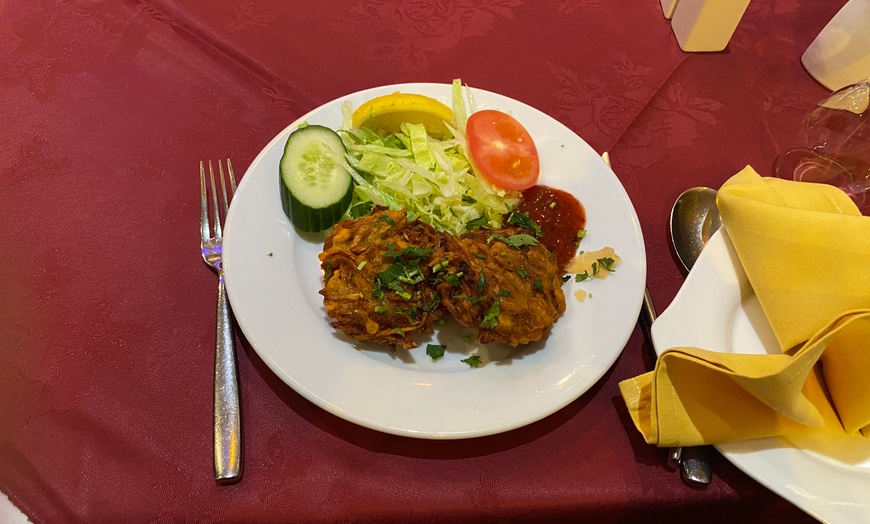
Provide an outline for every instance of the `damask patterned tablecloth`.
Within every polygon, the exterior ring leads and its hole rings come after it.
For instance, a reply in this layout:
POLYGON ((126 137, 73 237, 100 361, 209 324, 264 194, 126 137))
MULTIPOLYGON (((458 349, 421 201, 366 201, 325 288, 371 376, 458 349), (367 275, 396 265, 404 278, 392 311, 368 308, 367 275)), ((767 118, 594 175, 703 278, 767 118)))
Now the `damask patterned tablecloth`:
POLYGON ((801 116, 827 93, 800 68, 799 56, 844 1, 776 0, 752 2, 726 51, 709 54, 681 53, 656 0, 321 0, 317 2, 262 0, 36 0, 0 3, 0 140, 0 269, 0 489, 34 522, 492 522, 581 520, 599 522, 800 522, 813 520, 716 456, 714 482, 705 489, 691 489, 663 465, 666 451, 647 446, 631 425, 616 384, 649 368, 643 333, 637 327, 618 361, 595 387, 564 409, 532 425, 503 434, 465 441, 424 441, 391 436, 356 426, 314 407, 273 375, 243 338, 238 350, 244 424, 245 477, 232 487, 213 482, 211 438, 215 276, 203 265, 198 249, 198 161, 229 156, 240 175, 267 142, 293 120, 325 102, 367 87, 407 82, 448 82, 457 77, 472 86, 501 93, 543 110, 574 130, 599 152, 608 151, 641 219, 649 261, 648 286, 660 310, 670 302, 684 279, 669 244, 666 219, 679 192, 696 184, 715 187, 748 163, 769 175, 777 154, 797 141, 801 116))

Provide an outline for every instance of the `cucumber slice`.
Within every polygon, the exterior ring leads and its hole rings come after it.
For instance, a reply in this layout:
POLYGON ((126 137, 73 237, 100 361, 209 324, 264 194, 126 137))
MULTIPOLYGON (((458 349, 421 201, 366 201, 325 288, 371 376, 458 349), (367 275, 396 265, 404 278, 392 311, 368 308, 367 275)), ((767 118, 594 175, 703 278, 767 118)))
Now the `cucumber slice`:
POLYGON ((346 148, 336 132, 324 126, 310 125, 294 130, 289 136, 279 166, 279 176, 282 208, 295 227, 304 232, 318 232, 330 228, 340 220, 350 205, 353 195, 353 181, 347 169, 345 158, 346 148))

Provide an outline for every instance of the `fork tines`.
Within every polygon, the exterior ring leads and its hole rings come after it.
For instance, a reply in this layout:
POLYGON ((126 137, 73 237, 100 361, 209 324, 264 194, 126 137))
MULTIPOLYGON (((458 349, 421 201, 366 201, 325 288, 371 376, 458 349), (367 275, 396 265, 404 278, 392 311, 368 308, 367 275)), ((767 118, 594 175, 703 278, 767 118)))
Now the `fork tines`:
POLYGON ((205 167, 204 162, 200 160, 201 196, 201 210, 202 238, 212 238, 210 231, 214 231, 214 239, 222 239, 222 222, 226 217, 231 200, 236 191, 237 187, 231 160, 226 159, 227 175, 225 175, 222 160, 217 161, 222 200, 220 208, 218 202, 218 192, 215 177, 215 171, 211 160, 208 161, 208 168, 211 193, 211 205, 209 206, 207 194, 205 167), (227 192, 226 176, 229 177, 230 193, 227 192), (209 222, 209 207, 211 208, 213 220, 209 222))

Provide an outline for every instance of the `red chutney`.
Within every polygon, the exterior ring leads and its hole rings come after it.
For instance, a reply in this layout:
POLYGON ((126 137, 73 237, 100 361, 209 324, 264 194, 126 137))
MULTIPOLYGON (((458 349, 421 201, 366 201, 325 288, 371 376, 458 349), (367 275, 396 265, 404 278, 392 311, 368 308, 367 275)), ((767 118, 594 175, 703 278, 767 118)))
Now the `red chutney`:
POLYGON ((518 207, 519 211, 525 213, 541 227, 542 233, 540 240, 557 258, 560 270, 564 271, 569 261, 574 257, 577 247, 577 233, 586 227, 586 212, 581 203, 572 195, 563 191, 545 186, 536 185, 524 191, 522 200, 518 207))

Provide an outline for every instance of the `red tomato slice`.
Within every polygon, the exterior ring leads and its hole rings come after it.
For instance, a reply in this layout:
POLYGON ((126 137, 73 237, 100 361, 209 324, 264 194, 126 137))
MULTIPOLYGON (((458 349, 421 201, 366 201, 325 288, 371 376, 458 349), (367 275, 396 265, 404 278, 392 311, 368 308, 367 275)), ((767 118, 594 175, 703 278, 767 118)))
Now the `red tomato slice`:
POLYGON ((471 114, 467 121, 466 132, 470 155, 481 174, 493 184, 504 189, 519 190, 526 189, 536 184, 539 177, 540 169, 539 156, 535 145, 528 131, 512 116, 496 110, 481 110, 471 114))

